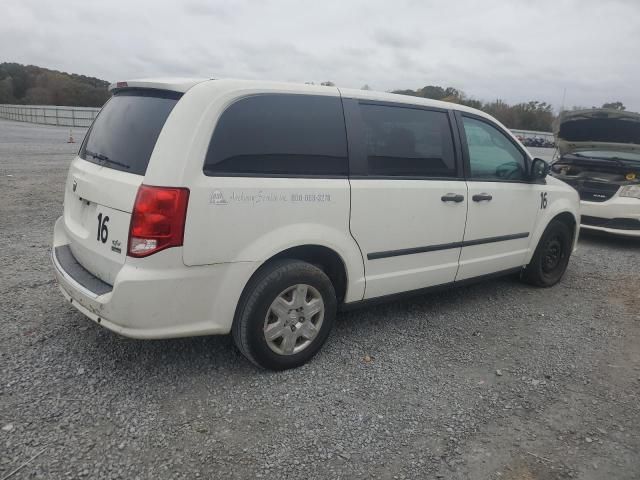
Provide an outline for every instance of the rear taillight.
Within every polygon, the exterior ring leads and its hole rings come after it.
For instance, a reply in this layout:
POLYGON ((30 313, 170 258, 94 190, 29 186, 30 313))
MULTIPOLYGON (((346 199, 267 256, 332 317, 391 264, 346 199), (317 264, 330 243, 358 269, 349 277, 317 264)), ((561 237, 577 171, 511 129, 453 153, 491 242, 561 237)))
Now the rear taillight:
POLYGON ((185 188, 163 187, 141 185, 138 190, 132 214, 129 232, 128 255, 134 257, 144 257, 170 247, 181 246, 183 242, 185 222, 189 195, 189 190, 185 188))

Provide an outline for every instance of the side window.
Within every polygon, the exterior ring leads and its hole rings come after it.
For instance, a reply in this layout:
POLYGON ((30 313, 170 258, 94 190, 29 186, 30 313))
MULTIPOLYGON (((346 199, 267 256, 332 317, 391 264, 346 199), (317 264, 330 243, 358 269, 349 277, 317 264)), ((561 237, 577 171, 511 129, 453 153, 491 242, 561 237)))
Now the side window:
POLYGON ((368 175, 432 177, 456 177, 456 170, 453 140, 447 113, 443 112, 401 107, 361 104, 360 108, 364 127, 367 155, 368 175))
POLYGON ((234 103, 221 115, 212 137, 204 164, 204 174, 214 176, 223 176, 228 174, 257 175, 329 175, 347 175, 348 167, 346 135, 341 100, 336 97, 287 94, 266 94, 243 98, 234 103))
POLYGON ((474 179, 501 180, 522 180, 526 178, 526 163, 524 155, 501 131, 486 122, 463 116, 463 120, 470 160, 470 176, 474 179))

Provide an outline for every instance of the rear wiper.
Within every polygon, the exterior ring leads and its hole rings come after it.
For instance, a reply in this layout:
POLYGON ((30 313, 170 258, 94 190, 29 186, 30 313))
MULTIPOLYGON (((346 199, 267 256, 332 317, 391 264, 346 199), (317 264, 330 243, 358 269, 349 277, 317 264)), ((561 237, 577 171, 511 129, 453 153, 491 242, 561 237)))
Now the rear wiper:
POLYGON ((572 155, 586 160, 597 160, 612 161, 618 165, 621 166, 625 166, 626 164, 621 160, 624 160, 618 157, 607 157, 589 156, 583 155, 579 153, 574 153, 570 155, 572 155))
POLYGON ((90 156, 101 161, 106 163, 110 163, 116 165, 121 166, 128 169, 130 168, 130 166, 121 162, 116 161, 111 159, 107 156, 103 154, 90 151, 91 150, 85 150, 85 153, 90 156))
POLYGON ((616 161, 620 162, 621 165, 627 166, 627 164, 628 162, 632 163, 636 163, 640 162, 640 160, 628 159, 623 158, 619 157, 612 157, 612 160, 616 160, 616 161))
POLYGON ((609 160, 614 162, 619 166, 626 166, 626 164, 618 157, 610 157, 606 158, 600 157, 593 157, 596 159, 602 160, 609 161, 609 160))

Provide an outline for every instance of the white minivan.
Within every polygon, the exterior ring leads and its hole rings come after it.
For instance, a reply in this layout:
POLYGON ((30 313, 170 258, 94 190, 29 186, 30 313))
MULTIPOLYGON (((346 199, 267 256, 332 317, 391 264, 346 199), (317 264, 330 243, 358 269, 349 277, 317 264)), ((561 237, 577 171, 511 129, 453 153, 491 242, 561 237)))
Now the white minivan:
POLYGON ((548 164, 532 157, 505 127, 483 112, 458 105, 414 97, 332 87, 229 80, 142 80, 117 83, 111 87, 113 95, 95 119, 70 167, 65 189, 64 214, 55 224, 52 260, 63 295, 81 312, 98 323, 125 336, 144 339, 232 333, 237 347, 250 361, 269 369, 286 369, 304 364, 319 350, 331 331, 337 310, 515 272, 532 284, 545 287, 560 281, 576 243, 580 224, 578 192, 548 175, 548 164))

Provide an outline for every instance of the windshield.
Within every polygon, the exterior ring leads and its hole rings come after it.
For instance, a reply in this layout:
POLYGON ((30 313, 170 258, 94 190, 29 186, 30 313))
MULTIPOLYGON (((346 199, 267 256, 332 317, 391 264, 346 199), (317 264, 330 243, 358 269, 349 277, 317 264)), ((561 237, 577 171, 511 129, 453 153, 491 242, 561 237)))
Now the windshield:
POLYGON ((594 158, 606 160, 620 160, 627 161, 640 162, 640 153, 628 152, 611 151, 597 150, 591 151, 582 151, 573 153, 574 156, 589 158, 594 158))
POLYGON ((103 107, 92 126, 78 156, 88 161, 114 169, 141 175, 145 174, 150 157, 162 128, 168 116, 180 97, 180 93, 156 90, 131 90, 116 93, 103 107))

